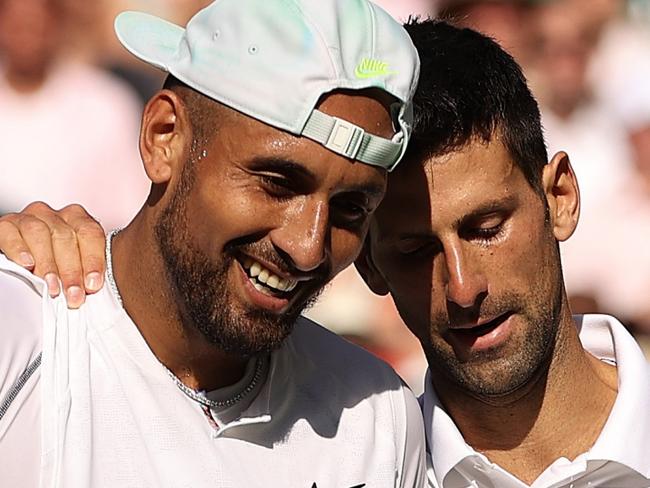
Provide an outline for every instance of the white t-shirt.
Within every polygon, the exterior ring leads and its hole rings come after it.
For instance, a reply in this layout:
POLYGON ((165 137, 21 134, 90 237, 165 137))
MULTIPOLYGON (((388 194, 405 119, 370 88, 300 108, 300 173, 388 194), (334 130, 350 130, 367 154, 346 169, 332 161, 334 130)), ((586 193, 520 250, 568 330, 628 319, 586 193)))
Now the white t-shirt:
MULTIPOLYGON (((51 299, 44 292, 44 284, 0 255, 0 416, 8 394, 42 351, 42 360, 0 418, 0 474, 3 486, 82 488, 150 487, 154 488, 285 487, 309 488, 414 487, 425 486, 424 437, 417 400, 386 364, 302 317, 282 347, 269 355, 257 388, 236 405, 209 418, 201 405, 182 391, 147 346, 140 333, 108 287, 89 297, 80 310, 67 310, 63 298, 51 299)), ((207 396, 219 397, 219 390, 207 396)))
MULTIPOLYGON (((618 373, 618 394, 608 420, 592 448, 572 461, 562 457, 553 463, 529 486, 536 488, 650 488, 650 367, 635 340, 615 318, 604 315, 574 316, 584 348, 600 360, 616 364, 618 373)), ((429 486, 436 488, 523 488, 527 485, 467 445, 457 427, 438 401, 428 372, 424 392, 421 398, 429 453, 427 474, 429 486)))

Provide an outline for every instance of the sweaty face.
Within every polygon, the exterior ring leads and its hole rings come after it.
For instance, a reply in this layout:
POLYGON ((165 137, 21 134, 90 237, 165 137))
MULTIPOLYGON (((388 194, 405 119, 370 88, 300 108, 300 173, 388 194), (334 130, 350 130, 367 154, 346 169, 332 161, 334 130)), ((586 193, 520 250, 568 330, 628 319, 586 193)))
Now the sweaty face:
POLYGON ((389 289, 404 320, 423 345, 437 388, 452 387, 479 397, 499 396, 515 391, 533 378, 550 359, 558 326, 562 295, 561 274, 557 245, 549 223, 545 202, 530 186, 499 140, 494 138, 489 144, 472 142, 459 151, 433 158, 424 164, 408 162, 390 178, 386 198, 374 217, 370 232, 372 257, 389 289))
MULTIPOLYGON (((188 158, 176 183, 171 197, 156 226, 156 235, 170 282, 176 294, 184 324, 198 329, 209 342, 228 352, 243 355, 252 355, 275 349, 287 337, 297 316, 331 278, 356 258, 369 224, 369 219, 385 192, 385 172, 363 164, 352 162, 307 139, 296 137, 234 112, 210 141, 196 141, 188 151, 188 158)), ((346 119, 377 135, 390 138, 393 131, 389 113, 381 102, 367 96, 336 94, 326 98, 319 109, 325 112, 346 119)))

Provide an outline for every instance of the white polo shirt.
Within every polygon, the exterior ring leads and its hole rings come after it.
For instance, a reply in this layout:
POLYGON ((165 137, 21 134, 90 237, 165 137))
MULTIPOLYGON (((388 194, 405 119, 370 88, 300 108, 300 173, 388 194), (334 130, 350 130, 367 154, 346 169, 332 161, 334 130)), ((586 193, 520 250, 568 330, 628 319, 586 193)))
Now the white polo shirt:
MULTIPOLYGON (((89 298, 80 310, 67 310, 63 298, 49 299, 43 283, 0 255, 0 481, 1 486, 81 488, 240 488, 294 487, 299 488, 425 487, 424 437, 417 400, 386 364, 306 319, 300 319, 282 347, 263 360, 248 365, 244 386, 257 374, 260 380, 235 405, 209 412, 180 388, 156 358, 108 286, 89 298)), ((227 392, 219 391, 206 395, 211 398, 227 398, 227 392)))
MULTIPOLYGON (((650 488, 650 367, 635 340, 615 318, 604 315, 574 316, 583 346, 598 359, 615 364, 618 372, 618 394, 610 415, 600 435, 592 448, 572 461, 562 457, 553 463, 529 486, 536 488, 650 488)), ((426 381, 425 392, 421 398, 429 453, 427 474, 429 486, 436 488, 523 488, 527 485, 467 445, 455 424, 442 407, 433 389, 429 371, 426 381)))

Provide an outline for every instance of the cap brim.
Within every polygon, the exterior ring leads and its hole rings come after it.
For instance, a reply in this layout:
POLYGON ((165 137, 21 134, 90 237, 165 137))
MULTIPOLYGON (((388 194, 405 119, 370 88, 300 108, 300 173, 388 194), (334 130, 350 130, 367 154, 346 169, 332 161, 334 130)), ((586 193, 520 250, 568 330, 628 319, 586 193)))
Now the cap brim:
POLYGON ((165 71, 169 71, 169 63, 177 52, 180 41, 184 33, 184 28, 149 14, 138 12, 128 11, 120 14, 116 17, 114 26, 117 37, 125 48, 138 58, 165 71))

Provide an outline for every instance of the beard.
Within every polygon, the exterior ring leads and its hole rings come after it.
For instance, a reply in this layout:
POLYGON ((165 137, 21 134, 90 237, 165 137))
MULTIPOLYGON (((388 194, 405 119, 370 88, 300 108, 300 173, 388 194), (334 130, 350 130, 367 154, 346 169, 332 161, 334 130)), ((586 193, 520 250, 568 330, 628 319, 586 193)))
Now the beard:
MULTIPOLYGON (((431 340, 426 350, 427 359, 433 370, 437 370, 435 376, 443 376, 453 385, 477 398, 492 398, 503 397, 516 391, 535 380, 551 362, 559 329, 562 303, 562 287, 554 280, 554 284, 551 288, 551 293, 534 292, 524 295, 509 293, 482 304, 480 308, 481 316, 495 317, 508 313, 512 313, 514 336, 502 347, 474 353, 469 357, 460 357, 442 341, 431 340)), ((431 318, 431 327, 441 331, 449 322, 449 316, 440 314, 431 318)))
POLYGON ((261 355, 277 349, 290 334, 297 319, 303 310, 314 303, 327 282, 327 278, 315 279, 301 291, 302 300, 296 300, 285 313, 278 315, 261 309, 246 307, 238 304, 229 287, 229 272, 235 264, 235 256, 246 250, 251 256, 262 256, 282 270, 290 268, 275 251, 262 243, 230 243, 224 250, 220 262, 216 262, 194 245, 188 225, 187 198, 192 188, 194 179, 193 172, 194 160, 189 160, 184 167, 178 187, 169 204, 163 211, 155 226, 154 233, 183 325, 198 330, 206 341, 224 352, 246 357, 261 355))

